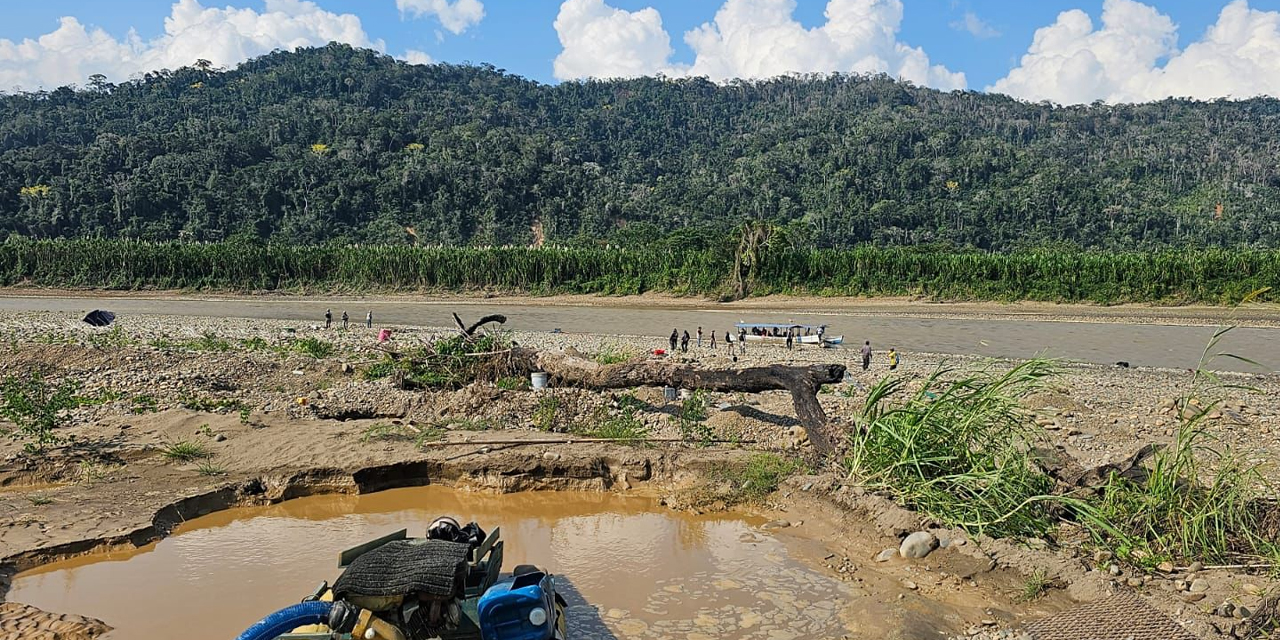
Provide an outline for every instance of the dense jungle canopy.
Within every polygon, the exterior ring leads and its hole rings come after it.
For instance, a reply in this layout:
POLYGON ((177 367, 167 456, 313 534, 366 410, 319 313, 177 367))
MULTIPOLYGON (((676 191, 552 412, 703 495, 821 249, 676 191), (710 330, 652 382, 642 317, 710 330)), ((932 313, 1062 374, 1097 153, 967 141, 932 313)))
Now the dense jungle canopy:
POLYGON ((411 65, 376 52, 336 45, 271 54, 223 71, 202 62, 113 85, 95 76, 80 87, 0 96, 0 239, 78 237, 208 241, 264 239, 299 244, 339 243, 476 245, 583 244, 650 245, 656 240, 693 249, 748 220, 767 220, 783 227, 794 246, 836 249, 860 244, 949 246, 996 250, 1055 245, 1127 250, 1195 246, 1275 248, 1280 245, 1280 101, 1272 99, 1062 107, 973 92, 939 92, 880 76, 826 75, 716 84, 706 80, 649 78, 542 85, 489 66, 411 65))

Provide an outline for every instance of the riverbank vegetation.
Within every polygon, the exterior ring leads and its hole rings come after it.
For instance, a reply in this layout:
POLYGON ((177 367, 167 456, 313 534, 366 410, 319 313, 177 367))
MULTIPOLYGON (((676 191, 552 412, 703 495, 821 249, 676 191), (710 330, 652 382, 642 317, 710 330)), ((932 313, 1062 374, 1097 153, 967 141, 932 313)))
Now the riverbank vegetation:
POLYGON ((727 242, 684 249, 659 244, 650 248, 562 247, 521 248, 301 245, 277 243, 198 243, 95 240, 11 240, 0 244, 0 285, 128 290, 175 289, 206 291, 390 292, 419 291, 494 291, 543 295, 559 293, 621 295, 655 292, 721 298, 774 294, 833 296, 918 296, 930 299, 1118 303, 1126 302, 1231 304, 1244 299, 1250 292, 1280 283, 1280 250, 1174 249, 1146 252, 1111 252, 1053 248, 995 253, 914 247, 859 247, 848 249, 802 249, 775 237, 773 242, 747 248, 727 242))
POLYGON ((988 535, 1055 538, 1064 524, 1087 531, 1095 543, 1131 563, 1151 567, 1163 562, 1257 563, 1280 568, 1280 520, 1274 488, 1266 486, 1257 466, 1231 450, 1211 448, 1205 418, 1217 406, 1211 399, 1180 402, 1178 428, 1172 442, 1155 446, 1148 459, 1127 467, 1122 463, 1093 471, 1056 466, 1046 445, 1053 441, 1023 406, 1023 399, 1040 390, 1056 375, 1052 362, 1036 359, 1007 368, 955 371, 943 368, 910 387, 905 379, 888 377, 869 390, 843 462, 850 479, 947 524, 988 535))

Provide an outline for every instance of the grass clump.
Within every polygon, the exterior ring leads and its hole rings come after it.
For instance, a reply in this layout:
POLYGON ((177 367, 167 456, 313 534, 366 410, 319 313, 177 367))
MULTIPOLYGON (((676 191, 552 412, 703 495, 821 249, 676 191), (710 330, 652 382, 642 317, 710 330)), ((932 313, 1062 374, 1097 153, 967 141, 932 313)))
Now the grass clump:
POLYGON ((453 418, 437 424, 444 428, 457 430, 470 431, 487 431, 497 429, 496 425, 491 421, 484 418, 453 418))
POLYGON ((197 468, 197 471, 200 475, 208 477, 214 477, 225 476, 227 473, 226 469, 209 461, 206 461, 199 464, 197 468))
POLYGON ((602 365, 609 365, 622 363, 632 360, 636 355, 635 351, 625 346, 614 344, 605 344, 593 357, 594 361, 602 365))
POLYGON ((190 350, 199 351, 216 352, 220 353, 230 351, 232 347, 231 343, 227 340, 222 338, 211 332, 204 332, 199 338, 185 342, 181 345, 190 350))
POLYGON ((607 414, 598 416, 593 421, 595 426, 589 426, 582 430, 584 436, 613 440, 623 444, 638 444, 649 438, 649 430, 642 421, 637 418, 637 409, 633 406, 624 406, 617 415, 609 416, 607 414))
POLYGON ((376 441, 399 440, 409 440, 409 432, 404 426, 390 423, 377 422, 364 429, 360 437, 360 442, 365 443, 376 441))
POLYGON ((545 395, 539 399, 532 417, 534 427, 543 432, 553 432, 557 426, 557 420, 560 403, 559 399, 550 395, 545 395))
POLYGON ((212 457, 212 452, 203 444, 198 442, 185 440, 166 445, 161 451, 163 457, 172 462, 190 462, 205 459, 212 457))
POLYGON ((269 348, 269 343, 264 338, 257 336, 256 336, 240 340, 240 344, 241 348, 247 351, 263 351, 269 348))
POLYGON ((501 389, 511 391, 528 389, 529 383, 524 377, 510 376, 499 377, 495 382, 495 386, 501 389))
POLYGON ((282 349, 285 353, 297 353, 309 356, 317 360, 329 357, 336 353, 336 346, 331 342, 312 337, 294 339, 287 343, 282 349))
POLYGON ((118 323, 108 331, 91 333, 87 339, 89 345, 99 349, 119 348, 131 345, 133 342, 132 338, 125 334, 118 323))
POLYGON ((1043 596, 1052 586, 1053 582, 1048 576, 1047 572, 1043 569, 1037 569, 1025 580, 1018 594, 1016 599, 1021 602, 1026 603, 1034 601, 1043 596))
POLYGON ((751 456, 743 466, 718 469, 712 474, 713 479, 726 483, 731 487, 729 493, 720 497, 729 506, 738 504, 759 502, 776 490, 782 481, 801 470, 802 466, 798 461, 772 453, 756 453, 751 456))
POLYGON ((379 441, 395 441, 412 442, 420 448, 424 443, 441 440, 446 432, 442 426, 436 425, 423 428, 417 428, 410 425, 378 422, 371 425, 362 432, 360 442, 365 443, 379 441))
MULTIPOLYGON (((1264 481, 1256 466, 1246 464, 1235 453, 1210 446, 1211 439, 1200 423, 1202 413, 1182 423, 1172 445, 1154 454, 1144 478, 1132 479, 1113 474, 1094 505, 1100 517, 1121 534, 1114 545, 1119 556, 1141 564, 1154 565, 1164 560, 1216 562, 1256 559, 1280 560, 1280 548, 1276 541, 1279 522, 1272 518, 1268 521, 1266 504, 1256 490, 1264 481), (1213 461, 1213 476, 1205 477, 1204 461, 1213 461)), ((1095 526, 1095 537, 1115 537, 1115 531, 1098 530, 1095 526)))
POLYGON ((74 400, 77 407, 90 406, 100 406, 113 403, 122 400, 127 396, 123 391, 104 389, 93 395, 77 395, 74 400))
POLYGON ((46 495, 40 494, 31 494, 26 497, 29 503, 34 506, 43 506, 51 504, 55 501, 46 495))
POLYGON ((237 411, 242 408, 243 404, 240 400, 231 398, 213 398, 184 394, 179 397, 179 404, 188 410, 210 413, 222 413, 228 411, 237 411))
POLYGON ((1020 408, 1020 400, 1041 388, 1045 379, 1056 372, 1051 362, 1036 358, 1002 373, 987 369, 966 373, 939 368, 912 393, 907 393, 903 378, 885 378, 869 390, 845 463, 851 476, 867 486, 890 494, 901 504, 924 512, 948 524, 983 531, 992 535, 1042 535, 1053 523, 1043 499, 1054 487, 1050 478, 1030 462, 1031 447, 1038 432, 1030 414, 1020 408), (894 401, 894 396, 906 394, 901 400, 894 401))
POLYGON ((138 415, 149 413, 154 413, 158 411, 158 403, 155 397, 148 394, 132 397, 130 409, 132 413, 138 415))

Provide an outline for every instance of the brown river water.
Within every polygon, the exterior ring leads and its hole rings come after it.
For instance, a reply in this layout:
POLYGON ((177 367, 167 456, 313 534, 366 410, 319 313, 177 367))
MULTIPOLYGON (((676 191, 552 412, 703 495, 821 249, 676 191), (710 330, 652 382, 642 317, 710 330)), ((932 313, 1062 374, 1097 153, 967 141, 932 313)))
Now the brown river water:
MULTIPOLYGON (((828 335, 842 335, 851 349, 869 339, 877 350, 894 346, 898 351, 1026 359, 1041 354, 1080 362, 1108 364, 1124 361, 1135 367, 1194 368, 1215 331, 1213 327, 1157 324, 871 315, 843 312, 716 308, 664 308, 660 306, 519 305, 433 301, 379 301, 308 299, 196 299, 120 297, 42 297, 0 296, 0 311, 52 311, 79 316, 97 307, 115 311, 125 323, 129 314, 278 319, 321 324, 325 308, 332 308, 336 317, 345 309, 357 323, 372 309, 377 325, 452 326, 451 311, 470 321, 492 312, 508 315, 508 329, 666 337, 674 326, 692 331, 699 326, 723 332, 737 322, 789 322, 830 325, 828 335)), ((1221 371, 1265 372, 1280 367, 1280 328, 1234 328, 1218 345, 1217 351, 1245 356, 1267 368, 1230 358, 1217 358, 1209 367, 1221 371)))
POLYGON ((188 521, 172 536, 140 550, 91 556, 49 565, 17 576, 7 598, 49 610, 96 617, 115 627, 109 640, 228 640, 261 617, 300 600, 322 581, 337 578, 337 554, 343 549, 403 528, 420 537, 429 521, 442 513, 500 529, 505 543, 504 569, 528 562, 554 572, 567 590, 571 638, 770 638, 840 638, 859 627, 847 619, 848 602, 858 591, 789 557, 787 546, 760 529, 763 520, 739 515, 692 515, 667 511, 651 499, 604 494, 563 492, 496 495, 461 492, 439 487, 423 487, 356 496, 316 496, 267 507, 235 509, 188 521))

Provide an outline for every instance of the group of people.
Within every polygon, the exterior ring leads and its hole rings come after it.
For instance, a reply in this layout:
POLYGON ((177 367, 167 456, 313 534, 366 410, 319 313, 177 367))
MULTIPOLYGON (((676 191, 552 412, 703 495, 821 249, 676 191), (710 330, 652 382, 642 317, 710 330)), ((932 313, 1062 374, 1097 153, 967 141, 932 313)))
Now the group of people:
MULTIPOLYGON (((691 342, 695 344, 697 348, 702 348, 704 344, 704 333, 703 328, 699 326, 696 330, 696 334, 692 337, 688 330, 681 332, 678 328, 674 328, 669 338, 670 352, 674 353, 678 350, 683 353, 687 353, 691 342)), ((732 355, 735 351, 734 346, 736 341, 738 354, 745 355, 746 330, 740 328, 736 340, 731 332, 725 331, 723 343, 732 355)), ((714 330, 709 335, 709 348, 713 350, 717 349, 717 334, 714 330)))
MULTIPOLYGON (((324 316, 325 320, 325 328, 328 329, 332 328, 333 322, 333 315, 331 309, 326 309, 324 316)), ((348 329, 350 319, 348 313, 344 310, 341 315, 342 330, 348 329)), ((370 309, 366 315, 365 324, 367 328, 372 328, 373 320, 373 315, 370 309)))
MULTIPOLYGON (((865 372, 869 369, 873 353, 869 339, 861 348, 860 353, 862 360, 862 368, 865 372)), ((890 370, 895 371, 900 363, 900 357, 894 348, 890 348, 886 354, 890 370)))

